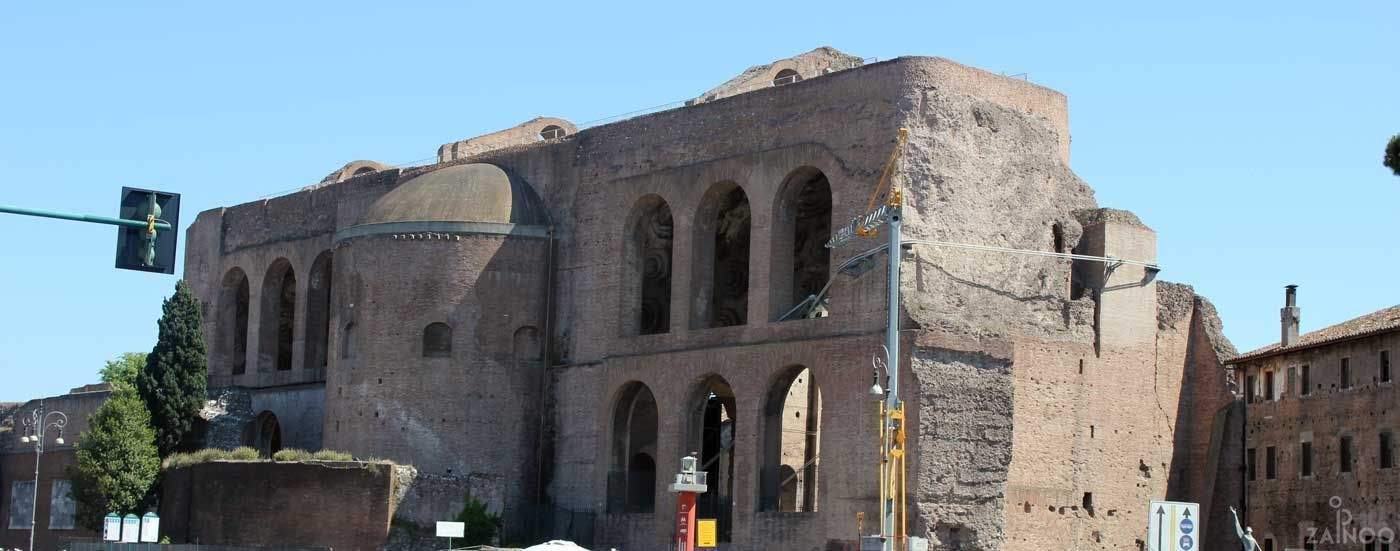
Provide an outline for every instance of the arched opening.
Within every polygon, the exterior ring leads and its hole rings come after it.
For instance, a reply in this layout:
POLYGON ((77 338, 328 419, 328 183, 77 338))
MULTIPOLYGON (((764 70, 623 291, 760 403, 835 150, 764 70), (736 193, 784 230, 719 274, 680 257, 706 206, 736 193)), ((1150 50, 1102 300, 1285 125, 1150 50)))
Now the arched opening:
POLYGON ((355 341, 355 323, 352 321, 345 324, 341 340, 340 354, 341 358, 348 359, 354 357, 356 348, 355 341))
POLYGON ((1052 224, 1051 233, 1051 243, 1052 251, 1058 253, 1066 252, 1064 246, 1064 235, 1062 227, 1059 223, 1052 224))
POLYGON ((257 433, 255 445, 262 457, 269 458, 282 449, 282 442, 280 426, 276 415, 269 411, 265 411, 258 415, 257 426, 257 433))
POLYGON ((717 519, 718 540, 726 542, 731 541, 733 524, 735 428, 736 401, 731 387, 721 376, 711 375, 703 380, 691 396, 686 408, 687 451, 699 453, 700 469, 707 472, 709 490, 697 497, 697 515, 701 518, 717 519))
POLYGON ((446 358, 451 356, 452 344, 452 329, 449 325, 439 322, 430 323, 424 330, 422 337, 422 356, 433 358, 446 358))
POLYGON ((804 166, 790 173, 783 183, 774 205, 771 278, 771 314, 774 320, 824 316, 828 309, 822 304, 813 304, 784 318, 792 309, 820 292, 828 283, 830 276, 830 250, 825 245, 831 238, 832 198, 830 184, 824 173, 814 167, 804 166))
POLYGON ((670 322, 674 225, 671 211, 665 200, 655 195, 648 195, 637 202, 629 216, 624 254, 624 304, 623 309, 624 335, 643 335, 665 333, 669 331, 670 322))
POLYGON ((696 217, 692 276, 695 280, 692 302, 692 328, 721 327, 746 324, 749 287, 751 217, 750 206, 744 190, 735 182, 722 182, 712 186, 705 194, 696 217))
POLYGON ((268 270, 262 286, 261 315, 259 334, 259 371, 283 371, 292 369, 292 357, 296 296, 296 280, 292 266, 286 259, 278 258, 268 270))
POLYGON ((217 348, 220 358, 229 366, 230 375, 240 375, 246 373, 250 291, 248 278, 241 268, 232 268, 223 279, 219 301, 219 315, 217 348))
POLYGON ((514 331, 512 342, 512 358, 521 361, 536 361, 542 358, 542 348, 539 330, 532 326, 523 326, 514 331))
POLYGON ((608 482, 608 511, 614 513, 651 513, 654 509, 656 486, 656 450, 658 419, 658 409, 652 393, 644 383, 633 382, 624 386, 614 409, 612 428, 612 458, 608 482))
POLYGON ((549 125, 540 130, 540 138, 543 140, 550 140, 564 137, 567 133, 565 129, 557 125, 549 125))
POLYGON ((783 69, 776 74, 772 82, 774 86, 778 86, 795 83, 803 79, 797 71, 790 69, 783 69))
POLYGON ((786 369, 769 389, 764 406, 764 434, 761 460, 760 511, 811 512, 817 510, 818 494, 819 449, 821 426, 821 403, 820 390, 809 369, 802 366, 794 366, 786 369))
POLYGON ((369 166, 364 166, 355 170, 352 174, 352 176, 358 176, 375 172, 378 171, 374 168, 369 166))
POLYGON ((306 327, 307 335, 304 351, 303 369, 324 368, 328 365, 328 345, 330 333, 330 312, 332 251, 323 251, 313 263, 309 275, 307 294, 306 327))

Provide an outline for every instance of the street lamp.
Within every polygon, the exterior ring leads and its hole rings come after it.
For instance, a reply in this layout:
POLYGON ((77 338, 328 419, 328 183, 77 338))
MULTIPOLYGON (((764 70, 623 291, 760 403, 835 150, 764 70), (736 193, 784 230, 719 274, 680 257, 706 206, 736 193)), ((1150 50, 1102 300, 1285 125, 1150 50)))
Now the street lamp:
POLYGON ((31 517, 29 551, 34 551, 35 532, 37 525, 37 511, 40 465, 44 445, 44 441, 49 428, 58 428, 58 434, 54 441, 58 445, 64 445, 63 430, 67 423, 67 415, 58 410, 45 412, 43 401, 39 406, 32 411, 28 419, 22 421, 25 434, 19 441, 24 444, 34 444, 35 450, 35 466, 33 486, 33 498, 31 504, 31 517))

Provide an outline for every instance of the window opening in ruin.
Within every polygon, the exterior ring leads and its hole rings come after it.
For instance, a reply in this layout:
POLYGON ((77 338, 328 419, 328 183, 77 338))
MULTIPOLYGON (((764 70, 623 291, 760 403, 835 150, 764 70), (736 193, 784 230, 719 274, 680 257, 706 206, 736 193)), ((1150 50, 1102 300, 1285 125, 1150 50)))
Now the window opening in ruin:
POLYGON ((280 426, 276 415, 269 411, 264 411, 258 417, 256 446, 262 458, 269 458, 282 449, 282 440, 280 426))
POLYGON ((1341 436, 1339 444, 1339 473, 1352 473, 1352 436, 1341 436))
POLYGON ((693 394, 685 410, 688 415, 686 449, 699 452, 700 469, 707 472, 709 487, 707 492, 697 497, 697 513, 700 518, 717 519, 717 535, 720 542, 731 542, 733 529, 735 446, 735 421, 736 405, 734 395, 729 384, 720 376, 709 376, 701 383, 693 394))
POLYGON ((566 135, 567 131, 558 125, 549 125, 540 130, 540 138, 543 140, 549 140, 561 138, 566 135))
POLYGON ((373 167, 368 166, 364 166, 355 170, 352 174, 352 176, 360 176, 366 174, 372 173, 378 171, 373 167))
POLYGON ((1090 516, 1094 516, 1093 496, 1092 492, 1084 492, 1082 499, 1082 507, 1090 516))
MULTIPOLYGON (((819 170, 808 165, 795 170, 787 176, 774 203, 771 276, 771 317, 777 320, 796 306, 816 295, 827 285, 830 275, 830 250, 825 246, 831 235, 832 198, 829 179, 819 170)), ((823 317, 828 310, 824 305, 814 304, 808 311, 812 312, 811 317, 823 317)), ((802 319, 798 314, 787 319, 802 319)))
POLYGON ((1276 479, 1276 448, 1273 446, 1267 446, 1265 453, 1266 471, 1265 476, 1267 480, 1272 480, 1276 479))
POLYGON ((355 345, 355 322, 347 322, 344 328, 341 343, 341 358, 348 359, 354 357, 355 345))
POLYGON ((1301 442, 1300 459, 1300 476, 1305 477, 1309 477, 1313 476, 1313 456, 1312 441, 1301 442))
POLYGON ((1287 371, 1286 377, 1283 382, 1280 392, 1282 396, 1287 396, 1291 394, 1296 396, 1298 393, 1296 388, 1298 379, 1297 378, 1297 367, 1289 367, 1287 371))
POLYGON ((250 291, 248 278, 240 268, 233 268, 224 277, 219 301, 220 331, 217 349, 222 360, 228 364, 230 375, 240 375, 246 372, 247 360, 248 326, 250 291))
POLYGON ((1312 389, 1310 371, 1310 365, 1304 364, 1301 368, 1300 380, 1301 395, 1306 396, 1311 394, 1312 389))
POLYGON ((783 69, 776 74, 772 82, 774 86, 780 86, 797 82, 802 80, 801 75, 796 71, 792 69, 783 69))
POLYGON ((629 217, 628 240, 624 258, 626 290, 624 294, 624 335, 649 335, 669 332, 672 289, 674 223, 669 205, 658 196, 650 195, 638 201, 629 217))
POLYGON ((1379 432, 1379 464, 1380 468, 1385 469, 1393 468, 1395 463, 1394 456, 1395 453, 1393 439, 1393 433, 1388 430, 1379 432))
POLYGON ((1085 360, 1081 358, 1078 362, 1078 372, 1081 376, 1084 372, 1084 368, 1085 360))
POLYGON ((1264 395, 1263 397, 1264 401, 1269 401, 1276 400, 1274 378, 1274 371, 1266 371, 1264 374, 1264 395))
POLYGON ((624 386, 614 410, 612 428, 612 459, 607 484, 607 510, 612 513, 653 513, 656 487, 656 467, 658 411, 654 397, 647 386, 639 382, 633 382, 624 386))
POLYGON ((1274 541, 1272 537, 1266 537, 1264 540, 1263 551, 1274 551, 1274 541))
POLYGON ((1250 482, 1256 480, 1257 471, 1256 448, 1249 448, 1246 453, 1246 462, 1247 478, 1250 482))
POLYGON ((1255 375, 1246 375, 1246 404, 1252 404, 1255 402, 1255 375))
POLYGON ((822 408, 820 390, 809 369, 802 366, 791 366, 779 377, 767 394, 764 408, 763 445, 761 458, 759 511, 816 512, 819 501, 818 486, 822 408))
POLYGON ((512 340, 512 357, 519 361, 536 361, 542 359, 542 348, 539 329, 529 325, 518 328, 514 333, 512 340))
POLYGON ((1390 358, 1389 350, 1383 350, 1379 352, 1380 357, 1379 382, 1391 382, 1392 378, 1390 358))
POLYGON ((268 270, 262 286, 261 315, 259 334, 259 371, 265 372, 275 370, 282 371, 291 370, 296 298, 296 280, 292 266, 286 259, 277 259, 268 270))
POLYGON ((452 328, 444 322, 434 322, 425 327, 422 336, 422 357, 443 358, 450 357, 452 348, 452 328))
POLYGON ((697 217, 693 275, 695 279, 691 326, 696 329, 743 325, 747 323, 749 284, 751 215, 749 202, 743 189, 733 182, 723 182, 713 185, 703 199, 697 217))
POLYGON ((1052 235, 1051 244, 1052 252, 1061 253, 1065 252, 1064 249, 1064 238, 1062 226, 1058 223, 1053 223, 1051 230, 1052 235))
POLYGON ((1094 425, 1090 425, 1090 437, 1092 440, 1095 436, 1095 427, 1094 425))
POLYGON ((1352 387, 1351 368, 1350 370, 1349 358, 1341 358, 1340 363, 1339 377, 1340 381, 1340 388, 1344 389, 1348 389, 1352 387))
POLYGON ((313 263, 308 279, 306 321, 307 337, 304 349, 303 369, 324 368, 328 365, 328 345, 330 333, 330 316, 332 252, 326 251, 320 254, 313 263))

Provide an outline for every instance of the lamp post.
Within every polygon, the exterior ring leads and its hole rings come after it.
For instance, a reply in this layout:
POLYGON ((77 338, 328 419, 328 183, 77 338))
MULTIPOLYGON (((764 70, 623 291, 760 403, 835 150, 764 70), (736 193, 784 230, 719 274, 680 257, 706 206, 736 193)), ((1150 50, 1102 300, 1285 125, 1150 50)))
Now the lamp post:
POLYGON ((31 504, 31 517, 29 551, 34 551, 34 543, 37 524, 37 511, 40 465, 45 439, 49 428, 58 428, 58 434, 55 440, 55 444, 64 445, 63 430, 67 423, 67 415, 60 411, 45 411, 43 401, 39 406, 31 412, 29 418, 22 421, 25 433, 19 441, 23 444, 33 443, 35 448, 35 470, 33 485, 33 498, 31 504))

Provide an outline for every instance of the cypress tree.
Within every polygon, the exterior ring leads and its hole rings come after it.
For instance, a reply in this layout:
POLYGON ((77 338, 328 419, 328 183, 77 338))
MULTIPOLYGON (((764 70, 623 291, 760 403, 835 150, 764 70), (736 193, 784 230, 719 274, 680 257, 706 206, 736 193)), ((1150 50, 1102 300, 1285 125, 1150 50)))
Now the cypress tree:
POLYGON ((119 388, 88 419, 89 427, 79 436, 76 464, 69 469, 76 508, 76 520, 84 529, 99 530, 106 512, 139 514, 152 503, 150 494, 159 472, 160 461, 155 443, 155 431, 150 425, 150 414, 134 391, 129 388, 119 388))
POLYGON ((1391 169, 1396 176, 1400 176, 1400 134, 1395 134, 1389 141, 1385 150, 1383 161, 1384 166, 1391 169))
POLYGON ((178 450, 181 442, 190 431, 196 417, 206 398, 207 357, 203 334, 200 302, 194 298, 185 281, 177 282, 175 294, 163 302, 163 314, 158 323, 158 340, 136 382, 138 392, 150 412, 160 456, 164 457, 178 450))

